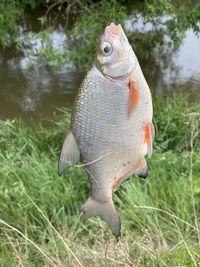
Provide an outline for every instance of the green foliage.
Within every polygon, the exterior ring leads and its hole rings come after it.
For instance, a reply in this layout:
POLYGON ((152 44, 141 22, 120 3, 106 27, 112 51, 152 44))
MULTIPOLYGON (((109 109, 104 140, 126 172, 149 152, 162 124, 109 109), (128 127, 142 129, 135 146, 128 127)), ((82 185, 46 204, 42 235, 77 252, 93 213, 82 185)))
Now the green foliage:
MULTIPOLYGON (((198 206, 200 202, 200 177, 198 173, 197 176, 193 178, 194 190, 195 198, 195 202, 198 206)), ((200 165, 200 162, 199 163, 200 165)))
POLYGON ((159 31, 162 27, 164 30, 164 34, 168 35, 171 39, 172 43, 177 47, 181 44, 185 31, 192 28, 194 32, 198 34, 200 31, 200 4, 195 1, 184 1, 160 0, 158 1, 154 0, 146 1, 146 4, 144 8, 144 12, 147 18, 146 21, 151 21, 155 27, 159 31), (163 20, 164 15, 165 19, 163 20))
MULTIPOLYGON (((30 33, 26 35, 18 36, 15 40, 18 47, 18 49, 23 50, 23 47, 29 47, 33 40, 38 40, 36 41, 40 42, 40 47, 34 50, 32 49, 24 49, 24 53, 26 56, 30 56, 37 60, 38 63, 52 67, 53 69, 57 69, 61 68, 64 64, 71 62, 70 61, 68 54, 69 53, 67 49, 58 50, 52 46, 52 40, 51 35, 54 29, 50 27, 38 33, 30 33)), ((41 24, 45 23, 45 18, 43 17, 44 18, 40 18, 41 24)))
POLYGON ((17 23, 22 16, 23 9, 21 7, 18 2, 14 1, 9 1, 9 4, 6 0, 0 2, 0 43, 5 46, 6 44, 10 42, 11 36, 16 36, 18 30, 17 25, 17 23))
POLYGON ((4 1, 0 1, 0 43, 4 46, 8 45, 13 41, 15 40, 19 33, 19 22, 21 22, 24 16, 24 11, 26 7, 35 8, 40 1, 30 0, 24 0, 20 1, 10 0, 9 1, 3 0, 4 1))
POLYGON ((194 213, 194 204, 191 189, 193 188, 196 202, 199 192, 200 154, 199 137, 199 103, 188 103, 187 98, 174 96, 174 98, 161 102, 156 99, 154 107, 154 122, 156 129, 156 136, 153 157, 148 161, 149 169, 149 177, 146 181, 135 177, 123 184, 114 195, 114 199, 122 219, 122 238, 120 242, 116 243, 105 223, 98 218, 93 218, 84 223, 80 220, 79 207, 87 198, 89 194, 89 186, 86 176, 88 175, 78 166, 73 166, 60 178, 57 174, 57 163, 61 146, 70 122, 70 114, 65 111, 60 115, 54 118, 47 128, 37 123, 27 127, 19 120, 7 120, 0 123, 0 244, 0 266, 19 266, 21 261, 26 266, 79 266, 72 253, 76 255, 84 266, 126 266, 127 262, 133 265, 137 263, 141 267, 154 266, 198 266, 200 254, 199 246, 197 241, 200 209, 197 201, 195 205, 196 215, 194 213), (37 248, 45 252, 45 257, 37 248), (196 115, 195 128, 193 122, 196 115), (21 231, 24 236, 15 231, 21 231), (191 185, 191 173, 193 180, 191 185), (191 139, 193 145, 191 150, 191 139), (11 230, 13 226, 17 229, 11 230), (34 242, 36 248, 30 240, 34 242))
MULTIPOLYGON (((191 105, 188 100, 187 96, 183 96, 177 97, 175 94, 174 97, 163 100, 157 100, 154 105, 154 108, 156 111, 154 115, 154 124, 156 132, 155 147, 160 151, 176 150, 180 152, 186 149, 190 149, 191 129, 191 122, 190 115, 194 112, 199 110, 199 103, 194 103, 191 105)), ((195 149, 200 150, 200 142, 199 138, 195 138, 194 143, 195 149)), ((197 126, 198 132, 200 129, 200 122, 197 126)))

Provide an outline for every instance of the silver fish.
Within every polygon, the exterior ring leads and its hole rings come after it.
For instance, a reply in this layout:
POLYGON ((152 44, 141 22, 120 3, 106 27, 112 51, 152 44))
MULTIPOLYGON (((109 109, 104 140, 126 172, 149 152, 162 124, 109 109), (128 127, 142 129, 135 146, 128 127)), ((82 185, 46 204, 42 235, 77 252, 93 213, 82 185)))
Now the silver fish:
POLYGON ((82 155, 86 169, 88 173, 91 186, 91 195, 81 208, 85 220, 93 215, 97 215, 106 222, 115 236, 119 236, 121 227, 120 218, 115 208, 112 198, 112 193, 128 178, 132 175, 136 174, 142 177, 146 177, 148 172, 145 155, 151 156, 154 136, 154 128, 152 122, 152 113, 153 115, 151 95, 148 85, 144 77, 138 61, 121 26, 111 23, 105 30, 100 39, 95 61, 92 67, 84 79, 78 91, 73 108, 71 126, 63 145, 60 157, 58 169, 60 175, 71 165, 79 162, 82 155))

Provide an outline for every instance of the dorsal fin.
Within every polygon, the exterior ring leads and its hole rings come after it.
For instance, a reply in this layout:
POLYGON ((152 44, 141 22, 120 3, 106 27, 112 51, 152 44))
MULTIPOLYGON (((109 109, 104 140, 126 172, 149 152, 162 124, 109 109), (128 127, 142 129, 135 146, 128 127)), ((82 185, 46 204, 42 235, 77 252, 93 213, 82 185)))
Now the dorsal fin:
POLYGON ((70 130, 67 135, 64 141, 62 148, 58 165, 58 174, 61 175, 65 169, 74 164, 80 161, 80 151, 77 143, 72 132, 70 130))

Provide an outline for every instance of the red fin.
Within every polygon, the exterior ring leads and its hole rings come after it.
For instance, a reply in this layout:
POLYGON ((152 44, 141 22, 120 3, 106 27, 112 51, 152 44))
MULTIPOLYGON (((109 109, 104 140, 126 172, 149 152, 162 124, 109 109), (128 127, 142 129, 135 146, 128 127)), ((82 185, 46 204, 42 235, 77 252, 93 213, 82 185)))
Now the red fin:
POLYGON ((129 117, 133 111, 138 103, 139 99, 139 90, 137 89, 135 81, 132 79, 130 79, 129 82, 128 86, 129 90, 129 95, 128 112, 129 117))
POLYGON ((148 157, 151 157, 153 148, 153 142, 155 134, 154 126, 153 126, 152 122, 149 122, 145 127, 145 141, 147 145, 147 151, 148 157))

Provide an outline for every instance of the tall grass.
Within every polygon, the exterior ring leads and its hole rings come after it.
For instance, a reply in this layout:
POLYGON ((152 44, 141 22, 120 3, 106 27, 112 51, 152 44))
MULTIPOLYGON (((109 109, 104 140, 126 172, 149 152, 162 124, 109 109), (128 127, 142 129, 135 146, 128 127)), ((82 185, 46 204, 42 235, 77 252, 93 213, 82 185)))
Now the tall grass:
POLYGON ((176 97, 162 101, 155 100, 154 114, 154 122, 156 130, 156 136, 153 157, 148 161, 149 169, 149 177, 146 181, 135 177, 123 184, 113 196, 122 220, 122 236, 119 243, 113 238, 105 223, 98 218, 92 218, 84 223, 80 219, 79 207, 87 198, 89 194, 89 186, 86 172, 78 166, 72 166, 61 178, 57 174, 57 163, 60 150, 70 119, 70 114, 64 111, 62 115, 55 116, 48 127, 44 127, 40 124, 26 126, 19 120, 0 121, 0 266, 163 266, 198 266, 200 262, 199 231, 200 226, 199 215, 200 210, 199 206, 200 148, 199 132, 200 128, 200 105, 196 103, 191 103, 183 96, 176 97))

